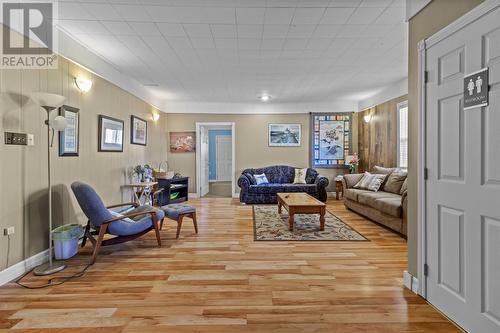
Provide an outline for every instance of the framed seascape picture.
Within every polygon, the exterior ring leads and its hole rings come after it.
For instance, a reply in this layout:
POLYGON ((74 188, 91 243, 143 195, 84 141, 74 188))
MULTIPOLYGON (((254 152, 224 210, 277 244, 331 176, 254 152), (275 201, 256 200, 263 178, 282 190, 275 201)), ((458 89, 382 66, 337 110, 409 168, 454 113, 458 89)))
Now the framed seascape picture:
POLYGON ((124 121, 102 115, 99 115, 99 127, 98 150, 100 152, 123 152, 124 121))
POLYGON ((196 131, 186 131, 184 132, 169 132, 170 138, 170 152, 174 153, 178 153, 195 152, 196 148, 196 131))
POLYGON ((131 144, 143 145, 146 146, 147 144, 147 121, 141 118, 132 115, 131 118, 131 144))
POLYGON ((59 132, 59 156, 79 156, 79 109, 70 106, 64 105, 59 108, 59 115, 65 117, 67 122, 67 126, 64 130, 59 132))
POLYGON ((301 124, 269 124, 268 133, 268 138, 269 146, 276 146, 295 147, 301 145, 301 124))
POLYGON ((311 116, 311 167, 324 168, 346 168, 345 160, 351 153, 351 137, 352 113, 313 113, 311 116))

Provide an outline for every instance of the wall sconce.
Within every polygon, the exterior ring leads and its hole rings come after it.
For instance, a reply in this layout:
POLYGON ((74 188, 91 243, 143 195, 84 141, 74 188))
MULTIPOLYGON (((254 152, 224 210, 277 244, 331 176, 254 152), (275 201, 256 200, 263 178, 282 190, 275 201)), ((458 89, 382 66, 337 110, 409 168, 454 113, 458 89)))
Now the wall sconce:
POLYGON ((158 112, 154 112, 153 114, 152 112, 152 120, 155 122, 159 120, 160 118, 160 114, 158 112))
POLYGON ((84 78, 82 77, 75 77, 74 79, 76 87, 83 93, 86 93, 90 91, 92 87, 92 81, 84 78))
POLYGON ((372 119, 372 115, 370 114, 368 114, 363 117, 365 123, 369 123, 372 119))

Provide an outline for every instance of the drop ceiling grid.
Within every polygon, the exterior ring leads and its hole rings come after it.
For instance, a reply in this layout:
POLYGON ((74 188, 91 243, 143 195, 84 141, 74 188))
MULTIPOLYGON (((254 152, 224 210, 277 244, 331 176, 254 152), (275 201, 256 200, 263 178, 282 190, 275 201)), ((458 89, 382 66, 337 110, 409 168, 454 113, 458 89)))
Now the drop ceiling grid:
POLYGON ((167 1, 155 0, 86 0, 72 1, 60 0, 60 24, 65 31, 100 56, 143 84, 155 84, 172 98, 180 100, 253 102, 260 93, 267 92, 282 101, 319 101, 337 98, 339 94, 355 93, 360 87, 377 89, 380 82, 397 80, 406 76, 407 69, 402 66, 407 36, 402 33, 393 33, 405 29, 402 0, 327 1, 273 0, 262 1, 246 0, 167 1), (109 45, 115 45, 120 52, 109 51, 109 45), (378 81, 372 78, 385 74, 384 78, 378 81), (387 58, 398 65, 393 67, 387 58))

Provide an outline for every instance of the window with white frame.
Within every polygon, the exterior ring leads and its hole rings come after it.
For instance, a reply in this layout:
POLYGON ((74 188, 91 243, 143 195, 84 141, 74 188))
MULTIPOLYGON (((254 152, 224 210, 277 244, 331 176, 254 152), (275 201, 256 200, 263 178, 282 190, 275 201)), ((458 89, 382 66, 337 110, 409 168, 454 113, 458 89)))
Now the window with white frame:
POLYGON ((398 167, 400 168, 407 169, 408 165, 408 104, 406 100, 405 102, 399 103, 397 107, 398 121, 398 150, 397 154, 398 158, 398 167))

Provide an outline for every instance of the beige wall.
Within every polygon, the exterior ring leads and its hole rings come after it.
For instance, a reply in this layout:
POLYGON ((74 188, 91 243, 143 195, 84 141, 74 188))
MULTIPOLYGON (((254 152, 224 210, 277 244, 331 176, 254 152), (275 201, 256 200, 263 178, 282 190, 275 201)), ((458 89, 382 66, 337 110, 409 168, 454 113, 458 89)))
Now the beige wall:
MULTIPOLYGON (((244 168, 259 167, 281 164, 299 167, 309 167, 310 114, 303 114, 265 114, 244 115, 188 114, 167 114, 167 132, 176 131, 194 131, 196 122, 235 122, 236 155, 235 182, 244 168), (302 127, 302 143, 300 147, 268 147, 268 123, 300 123, 302 127)), ((190 192, 196 192, 196 166, 195 153, 169 153, 168 158, 170 169, 190 177, 190 192)), ((333 169, 318 169, 321 174, 331 179, 329 190, 334 192, 334 185, 332 179, 341 171, 333 169)), ((353 146, 357 152, 357 113, 353 119, 353 146)), ((239 188, 236 184, 236 192, 239 192, 239 188)))
MULTIPOLYGON (((130 194, 120 188, 125 182, 124 169, 130 166, 145 163, 157 163, 166 159, 165 114, 156 123, 150 120, 153 108, 144 102, 65 59, 60 58, 58 70, 0 70, 0 132, 9 131, 32 133, 35 135, 35 146, 8 146, 3 144, 3 137, 0 147, 0 230, 7 226, 14 226, 17 232, 11 238, 10 265, 40 252, 48 247, 47 194, 46 128, 43 124, 45 112, 26 97, 32 92, 39 91, 61 94, 67 97, 66 104, 80 109, 80 157, 58 157, 57 137, 52 151, 53 175, 54 220, 56 225, 66 223, 85 222, 80 209, 69 187, 72 182, 77 180, 87 182, 94 186, 107 204, 126 202, 130 201, 130 194), (124 120, 124 153, 97 153, 98 114, 103 114, 124 120), (148 120, 148 143, 147 147, 130 144, 130 116, 133 114, 148 120), (78 74, 84 75, 93 80, 92 90, 86 94, 80 94, 74 85, 72 78, 78 74)), ((0 270, 4 269, 7 250, 7 238, 2 235, 0 237, 0 270)))
POLYGON ((429 37, 478 5, 483 0, 433 0, 430 4, 410 20, 409 25, 409 51, 408 88, 409 92, 408 96, 409 106, 409 163, 408 194, 408 272, 416 277, 418 270, 418 242, 417 238, 418 230, 417 218, 418 198, 418 162, 419 140, 419 105, 418 96, 419 92, 418 83, 419 72, 418 71, 418 53, 417 44, 419 41, 429 37))

